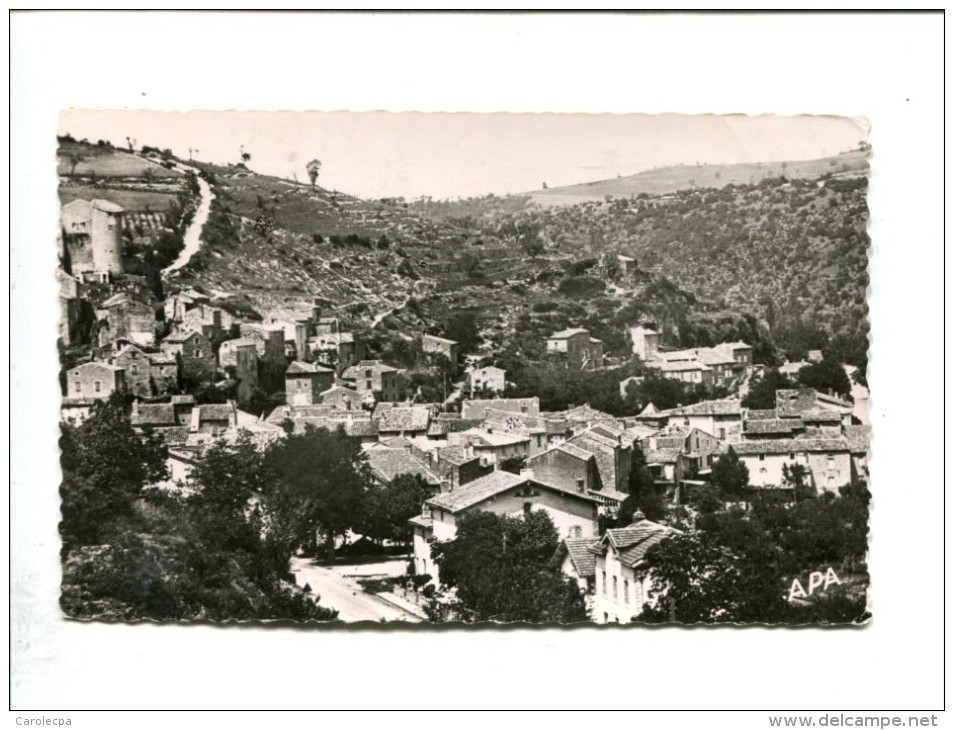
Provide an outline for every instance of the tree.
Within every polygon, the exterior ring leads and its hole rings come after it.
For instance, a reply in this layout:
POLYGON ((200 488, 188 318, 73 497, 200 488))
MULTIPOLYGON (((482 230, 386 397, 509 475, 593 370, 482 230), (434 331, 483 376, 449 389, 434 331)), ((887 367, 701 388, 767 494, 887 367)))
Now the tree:
POLYGON ((61 424, 61 464, 64 476, 61 488, 63 518, 60 527, 65 547, 71 544, 96 544, 106 538, 112 528, 119 522, 131 516, 133 504, 144 488, 167 477, 166 451, 158 437, 152 436, 141 438, 132 429, 122 397, 115 393, 109 400, 96 402, 88 419, 81 425, 61 424))
POLYGON ((640 448, 634 447, 628 486, 629 495, 622 502, 619 509, 618 524, 624 526, 631 524, 633 516, 637 510, 641 511, 648 520, 657 521, 666 515, 666 505, 656 488, 654 479, 646 463, 645 455, 640 448))
POLYGON ((713 465, 710 479, 712 484, 720 488, 724 494, 730 498, 742 498, 749 482, 749 474, 747 466, 739 458, 734 449, 730 446, 725 453, 719 456, 713 465))
POLYGON ((71 176, 75 174, 75 170, 78 165, 86 160, 85 156, 79 153, 72 153, 68 156, 68 160, 70 167, 70 174, 71 176))
POLYGON ((744 408, 769 410, 776 408, 776 399, 775 395, 777 390, 792 388, 795 384, 776 369, 768 367, 761 376, 754 376, 750 381, 748 391, 740 403, 744 408))
POLYGON ((764 538, 740 521, 733 524, 751 541, 743 550, 732 550, 719 533, 701 531, 673 535, 647 551, 646 564, 652 583, 648 596, 649 600, 638 620, 653 623, 676 621, 681 623, 746 622, 771 622, 781 620, 787 611, 783 590, 784 581, 774 562, 772 548, 764 538))
POLYGON ((402 474, 397 476, 387 485, 372 487, 368 491, 362 529, 368 537, 391 540, 406 544, 410 543, 413 533, 408 521, 411 517, 420 514, 423 503, 434 491, 419 474, 402 474))
POLYGON ((798 374, 799 382, 803 385, 824 392, 830 392, 845 398, 850 398, 851 388, 851 383, 842 364, 826 354, 820 362, 810 364, 802 368, 798 374))
POLYGON ((333 432, 308 426, 304 433, 289 435, 279 448, 269 450, 267 462, 276 475, 275 486, 269 497, 270 504, 289 526, 301 546, 312 547, 316 546, 316 530, 323 534, 327 558, 333 558, 335 537, 342 535, 360 520, 370 481, 370 470, 359 444, 347 436, 341 426, 333 432))
POLYGON ((306 170, 312 186, 313 188, 316 184, 322 164, 320 160, 314 159, 306 164, 306 170))
POLYGON ((817 496, 816 488, 809 482, 810 476, 806 466, 802 464, 795 463, 791 465, 783 464, 783 482, 782 486, 792 490, 794 500, 797 502, 807 498, 811 498, 817 496))
POLYGON ((578 587, 566 577, 552 561, 558 542, 557 532, 548 514, 538 509, 517 518, 479 511, 465 515, 457 522, 457 533, 454 540, 432 543, 432 555, 439 566, 442 581, 449 586, 456 586, 458 598, 466 609, 479 620, 540 622, 545 621, 569 622, 586 620, 585 606, 578 587))

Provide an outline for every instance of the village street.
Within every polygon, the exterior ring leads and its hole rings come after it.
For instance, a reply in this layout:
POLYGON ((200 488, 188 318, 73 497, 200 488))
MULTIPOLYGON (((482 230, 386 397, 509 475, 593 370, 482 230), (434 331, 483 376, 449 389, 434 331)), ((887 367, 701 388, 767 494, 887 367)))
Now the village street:
POLYGON ((310 585, 312 591, 320 596, 319 605, 336 609, 339 613, 338 619, 345 622, 364 621, 390 621, 421 622, 421 618, 398 606, 387 602, 373 594, 365 593, 357 582, 335 570, 316 565, 310 558, 293 557, 291 563, 291 569, 299 586, 310 585))

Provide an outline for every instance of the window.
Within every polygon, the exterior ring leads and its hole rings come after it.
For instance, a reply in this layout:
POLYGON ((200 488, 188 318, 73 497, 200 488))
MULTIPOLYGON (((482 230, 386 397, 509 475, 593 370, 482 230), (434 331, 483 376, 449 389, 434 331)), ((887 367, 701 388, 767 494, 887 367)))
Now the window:
POLYGON ((138 374, 138 366, 134 364, 134 365, 131 366, 131 373, 134 375, 138 374))
POLYGON ((606 572, 604 569, 602 572, 601 570, 602 586, 602 591, 603 595, 607 595, 606 580, 606 572))
POLYGON ((629 605, 630 599, 630 594, 629 590, 630 586, 628 579, 624 579, 624 602, 629 605))
POLYGON ((764 454, 760 454, 759 457, 759 461, 763 461, 765 460, 765 456, 764 454))
POLYGON ((618 596, 618 580, 617 576, 613 576, 613 590, 612 595, 615 600, 618 596))
POLYGON ((368 389, 372 389, 372 382, 369 378, 366 382, 366 388, 368 389))
POLYGON ((100 381, 95 381, 94 384, 94 388, 95 392, 100 392, 101 388, 101 384, 100 381))
POLYGON ((196 348, 194 351, 194 357, 197 358, 201 359, 202 357, 202 353, 200 349, 196 348))
POLYGON ((74 386, 74 391, 78 393, 82 390, 80 381, 75 381, 74 386))
POLYGON ((529 514, 531 512, 532 508, 532 502, 527 501, 529 502, 524 502, 523 506, 523 510, 525 514, 529 514))
POLYGON ((719 428, 718 431, 718 438, 723 441, 726 437, 726 433, 725 428, 719 428))
POLYGON ((795 459, 795 455, 794 452, 790 452, 789 455, 789 460, 793 460, 795 459))

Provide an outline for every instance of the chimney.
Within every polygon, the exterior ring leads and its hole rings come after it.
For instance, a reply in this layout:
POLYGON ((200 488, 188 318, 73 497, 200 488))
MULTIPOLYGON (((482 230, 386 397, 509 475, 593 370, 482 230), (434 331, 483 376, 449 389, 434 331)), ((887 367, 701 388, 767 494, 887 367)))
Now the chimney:
POLYGON ((649 446, 650 450, 654 451, 657 450, 657 442, 658 444, 656 437, 651 437, 649 440, 649 446))
POLYGON ((522 468, 520 472, 520 477, 530 480, 534 479, 534 472, 533 468, 522 468))
POLYGON ((450 493, 453 488, 452 482, 446 478, 440 478, 440 493, 443 494, 450 493))
POLYGON ((132 405, 132 414, 136 416, 140 415, 140 402, 138 398, 134 398, 132 405))
POLYGON ((585 478, 577 478, 576 483, 577 487, 577 491, 582 494, 586 492, 585 485, 585 478))
POLYGON ((312 319, 316 324, 321 317, 322 312, 321 299, 314 296, 312 304, 312 319))

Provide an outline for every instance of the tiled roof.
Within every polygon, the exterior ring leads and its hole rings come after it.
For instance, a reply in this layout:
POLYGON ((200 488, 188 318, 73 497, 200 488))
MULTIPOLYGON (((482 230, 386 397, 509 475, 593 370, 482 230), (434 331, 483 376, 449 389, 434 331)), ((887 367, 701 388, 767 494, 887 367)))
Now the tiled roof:
POLYGON ((746 420, 744 426, 744 433, 749 434, 792 434, 794 430, 800 430, 804 428, 804 425, 800 419, 794 418, 788 418, 786 419, 756 420, 746 420))
POLYGON ((328 404, 318 404, 316 405, 286 405, 276 407, 267 418, 266 420, 272 423, 281 423, 286 419, 316 418, 329 416, 336 412, 335 406, 328 404))
POLYGON ((778 455, 792 453, 817 452, 836 452, 849 450, 849 442, 843 438, 830 438, 826 439, 818 438, 795 438, 789 439, 750 441, 745 441, 733 444, 731 448, 740 456, 759 455, 778 455))
POLYGON ((379 431, 427 431, 430 414, 429 409, 421 406, 387 408, 382 411, 375 411, 374 418, 378 424, 379 431))
POLYGON ((95 199, 90 201, 90 206, 105 212, 116 213, 120 213, 125 212, 123 208, 117 204, 104 199, 95 199))
POLYGON ((617 505, 628 497, 628 493, 611 488, 603 488, 605 489, 593 490, 589 490, 588 493, 589 494, 602 502, 617 505))
POLYGON ((459 466, 473 460, 479 458, 474 455, 469 455, 465 448, 461 446, 446 446, 437 450, 438 468, 442 464, 446 462, 452 465, 459 466))
POLYGON ((870 426, 860 425, 851 425, 845 427, 845 436, 848 441, 850 450, 854 453, 865 453, 869 450, 871 429, 870 426))
POLYGON ((419 475, 432 485, 438 485, 440 481, 439 476, 424 463, 404 448, 373 448, 366 452, 367 459, 373 473, 379 478, 386 482, 390 482, 400 475, 405 474, 419 475))
POLYGON ((589 430, 593 433, 618 441, 623 434, 623 429, 617 427, 606 422, 600 422, 593 425, 589 430))
POLYGON ((174 405, 171 403, 141 403, 134 407, 130 417, 131 425, 135 427, 155 426, 176 426, 177 422, 174 410, 174 405))
POLYGON ((812 410, 810 411, 804 411, 798 414, 799 418, 806 423, 841 423, 842 416, 839 412, 828 410, 812 410))
POLYGON ((424 334, 422 340, 444 345, 454 345, 459 344, 455 341, 450 339, 432 335, 424 334))
POLYGON ((608 488, 617 486, 616 457, 616 445, 608 443, 606 439, 589 431, 571 437, 566 443, 576 446, 594 455, 602 484, 608 488))
POLYGON ((316 364, 302 361, 294 361, 287 366, 286 375, 302 374, 335 373, 333 369, 320 366, 316 364))
POLYGON ((69 370, 68 372, 83 371, 93 369, 100 369, 115 372, 124 371, 124 368, 104 362, 97 361, 93 362, 90 362, 79 365, 69 370))
POLYGON ((595 577, 596 555, 590 548, 595 546, 600 542, 600 538, 567 538, 562 541, 560 549, 568 554, 577 574, 582 578, 595 577))
POLYGON ((580 328, 570 328, 568 329, 556 332, 550 335, 549 339, 565 339, 580 334, 589 334, 588 330, 580 328))
POLYGON ((438 495, 426 501, 431 505, 454 512, 465 509, 496 495, 526 482, 528 478, 502 470, 497 470, 470 482, 452 491, 438 495))
POLYGON ((740 401, 736 399, 727 399, 723 400, 709 400, 673 409, 663 412, 667 415, 673 416, 702 415, 732 415, 741 414, 742 410, 740 401))
POLYGON ((235 411, 232 405, 226 404, 203 404, 195 406, 195 410, 198 410, 200 421, 211 420, 228 420, 235 411))
POLYGON ((474 428, 463 432, 477 448, 486 447, 496 448, 514 445, 527 442, 529 441, 529 437, 525 435, 512 433, 490 432, 474 428))
POLYGON ((584 461, 595 458, 595 455, 589 451, 571 442, 565 442, 552 447, 553 450, 558 450, 584 461))
POLYGON ((531 398, 508 398, 463 400, 460 414, 465 418, 484 418, 487 409, 493 409, 499 411, 505 411, 517 413, 523 413, 524 407, 529 415, 539 415, 539 398, 533 397, 531 398))
POLYGON ((351 419, 347 418, 338 418, 330 416, 292 416, 291 419, 294 425, 295 433, 303 433, 309 425, 319 429, 325 429, 331 432, 336 431, 339 426, 343 428, 346 435, 350 437, 376 437, 378 433, 377 424, 370 418, 351 419))
POLYGON ((427 528, 431 527, 433 523, 430 515, 426 516, 422 514, 409 518, 408 522, 413 525, 419 526, 427 528))
POLYGON ((148 353, 147 356, 149 362, 153 365, 167 365, 176 364, 176 360, 174 356, 166 353, 148 353))
POLYGON ((616 528, 607 530, 597 546, 588 549, 595 552, 604 553, 610 545, 616 550, 620 562, 629 567, 633 567, 642 561, 649 550, 656 545, 677 532, 669 527, 644 519, 624 528, 616 528))
POLYGON ((190 394, 179 394, 177 395, 172 395, 170 398, 170 403, 178 405, 183 405, 187 404, 191 405, 195 404, 195 397, 190 394))
POLYGON ((436 437, 452 433, 456 433, 469 430, 480 426, 482 423, 482 419, 468 419, 439 417, 432 419, 427 431, 428 436, 436 437))
POLYGON ((780 418, 777 409, 748 409, 745 413, 747 419, 752 420, 770 420, 780 418))
POLYGON ((658 449, 656 450, 650 450, 645 452, 645 458, 647 465, 666 464, 676 463, 681 453, 681 449, 658 449))
POLYGON ((679 372, 702 371, 710 371, 709 366, 697 361, 653 361, 647 362, 647 366, 666 372, 679 372))

